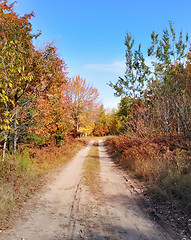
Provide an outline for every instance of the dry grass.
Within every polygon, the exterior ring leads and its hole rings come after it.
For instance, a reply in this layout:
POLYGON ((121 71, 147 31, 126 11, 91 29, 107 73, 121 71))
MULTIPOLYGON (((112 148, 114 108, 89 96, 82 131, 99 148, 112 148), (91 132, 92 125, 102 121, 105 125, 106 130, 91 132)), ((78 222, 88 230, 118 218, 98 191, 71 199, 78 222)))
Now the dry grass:
POLYGON ((84 165, 84 174, 83 172, 84 183, 89 189, 92 194, 97 195, 99 194, 101 189, 100 176, 100 168, 99 155, 98 142, 96 141, 92 146, 88 155, 86 158, 84 165))
POLYGON ((115 162, 132 173, 141 180, 144 181, 154 196, 161 201, 170 201, 175 208, 180 212, 185 212, 188 219, 191 214, 191 156, 190 139, 181 137, 167 138, 157 137, 153 139, 143 139, 124 136, 119 136, 107 140, 108 151, 113 157, 115 162))

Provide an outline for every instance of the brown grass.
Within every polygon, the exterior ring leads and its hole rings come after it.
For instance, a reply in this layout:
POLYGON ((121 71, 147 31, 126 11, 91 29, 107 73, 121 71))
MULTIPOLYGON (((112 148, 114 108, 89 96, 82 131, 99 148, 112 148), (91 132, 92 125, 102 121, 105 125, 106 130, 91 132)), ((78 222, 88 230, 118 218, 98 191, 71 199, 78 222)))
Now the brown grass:
POLYGON ((98 142, 96 141, 91 148, 87 157, 86 158, 84 165, 84 174, 83 172, 84 183, 89 189, 92 194, 98 196, 100 192, 101 188, 100 177, 100 168, 99 155, 98 142))

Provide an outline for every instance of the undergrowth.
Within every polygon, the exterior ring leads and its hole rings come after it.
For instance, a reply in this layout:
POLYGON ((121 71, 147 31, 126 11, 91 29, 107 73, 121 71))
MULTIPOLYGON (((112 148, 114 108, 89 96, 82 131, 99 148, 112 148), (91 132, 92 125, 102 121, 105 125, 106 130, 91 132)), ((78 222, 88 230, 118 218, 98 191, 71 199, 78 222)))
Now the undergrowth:
POLYGON ((146 183, 147 187, 156 199, 165 202, 170 201, 178 213, 185 213, 187 221, 191 215, 191 151, 190 138, 176 136, 172 138, 158 137, 151 139, 144 139, 127 136, 116 136, 106 141, 108 151, 113 158, 115 162, 132 173, 135 176, 146 183))
POLYGON ((3 229, 9 226, 10 222, 10 217, 14 216, 24 201, 36 190, 41 186, 42 177, 50 170, 66 162, 73 157, 76 152, 86 144, 85 142, 77 140, 70 140, 60 147, 58 147, 51 145, 44 147, 39 148, 39 147, 32 145, 22 145, 18 151, 18 153, 16 156, 8 154, 6 157, 5 161, 0 161, 0 229, 3 229))

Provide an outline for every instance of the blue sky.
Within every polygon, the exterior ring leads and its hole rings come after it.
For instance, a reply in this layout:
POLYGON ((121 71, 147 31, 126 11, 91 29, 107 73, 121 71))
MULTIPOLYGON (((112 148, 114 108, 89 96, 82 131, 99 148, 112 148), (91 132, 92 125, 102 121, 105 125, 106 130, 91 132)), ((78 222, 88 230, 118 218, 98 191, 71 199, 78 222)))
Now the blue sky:
POLYGON ((48 42, 53 41, 57 47, 61 57, 65 60, 68 68, 69 76, 71 77, 79 75, 97 88, 100 94, 100 98, 106 108, 116 108, 120 99, 115 97, 113 89, 106 84, 110 81, 116 82, 119 76, 124 76, 125 66, 125 51, 124 40, 126 32, 131 32, 137 44, 142 43, 143 51, 146 51, 150 43, 150 35, 153 30, 156 32, 161 33, 163 29, 167 28, 169 20, 173 22, 177 34, 181 29, 184 33, 188 32, 191 37, 191 0, 156 0, 136 0, 132 1, 126 0, 18 0, 15 9, 20 15, 34 11, 36 17, 31 20, 34 32, 41 30, 42 34, 36 43, 39 47, 48 42))

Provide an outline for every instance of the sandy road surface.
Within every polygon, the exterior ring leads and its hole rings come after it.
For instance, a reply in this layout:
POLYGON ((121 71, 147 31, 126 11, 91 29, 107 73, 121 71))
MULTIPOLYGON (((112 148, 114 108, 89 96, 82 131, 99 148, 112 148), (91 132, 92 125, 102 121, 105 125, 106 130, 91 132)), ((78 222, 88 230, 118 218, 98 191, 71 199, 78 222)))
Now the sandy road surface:
POLYGON ((127 175, 116 168, 108 156, 101 140, 99 146, 101 171, 100 173, 101 185, 98 190, 98 194, 93 195, 89 192, 88 187, 83 184, 83 164, 92 144, 92 142, 85 148, 80 151, 72 161, 55 176, 53 180, 44 187, 40 193, 36 194, 24 208, 23 219, 16 221, 12 229, 0 233, 0 240, 44 240, 83 239, 117 239, 140 240, 169 240, 172 238, 154 222, 149 219, 147 215, 141 209, 141 205, 138 204, 137 197, 131 182, 127 175))

